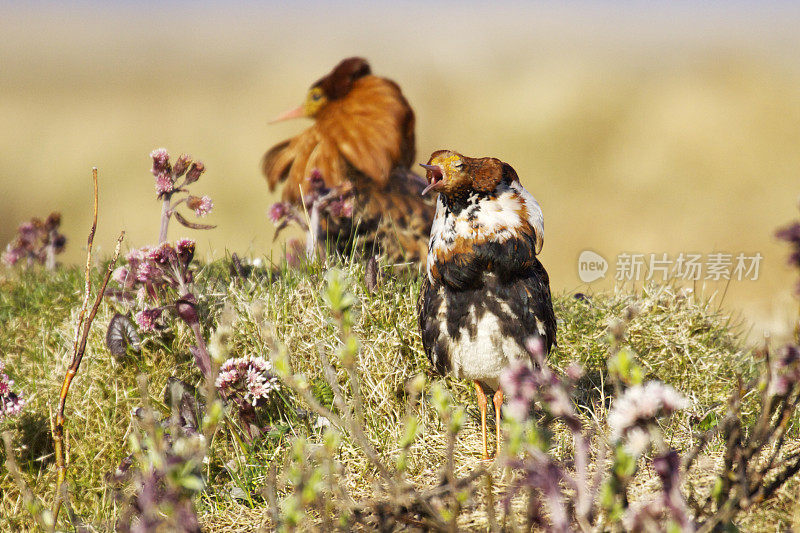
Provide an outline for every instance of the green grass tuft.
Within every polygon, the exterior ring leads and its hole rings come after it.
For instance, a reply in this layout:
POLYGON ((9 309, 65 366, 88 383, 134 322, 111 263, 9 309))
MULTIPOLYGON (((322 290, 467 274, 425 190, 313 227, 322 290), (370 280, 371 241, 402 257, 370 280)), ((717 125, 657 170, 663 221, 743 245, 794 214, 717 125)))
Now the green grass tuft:
MULTIPOLYGON (((691 417, 722 409, 739 373, 749 374, 748 353, 730 319, 712 306, 669 287, 650 287, 638 293, 601 293, 578 299, 569 294, 557 295, 554 303, 559 324, 558 345, 550 359, 561 370, 574 360, 586 368, 579 395, 586 418, 605 416, 611 326, 630 314, 625 343, 635 352, 648 377, 667 381, 692 399, 692 411, 674 419, 667 430, 674 446, 680 449, 691 443, 691 417)), ((190 356, 191 332, 176 319, 171 334, 145 338, 141 355, 116 360, 104 346, 105 329, 117 308, 109 299, 101 307, 90 335, 86 356, 71 390, 66 412, 70 446, 68 474, 74 509, 87 522, 101 529, 112 528, 119 511, 105 477, 128 453, 126 437, 132 429, 130 410, 141 405, 136 377, 147 375, 151 402, 166 413, 162 392, 170 375, 199 386, 201 378, 190 356)), ((0 352, 9 373, 29 402, 22 417, 0 423, 0 430, 12 431, 17 459, 34 493, 50 503, 55 479, 49 421, 71 353, 76 315, 82 297, 83 273, 75 267, 50 274, 38 271, 5 274, 0 280, 0 352)), ((479 421, 472 384, 434 376, 422 350, 416 320, 417 276, 384 274, 382 284, 374 294, 366 289, 362 264, 343 265, 356 297, 353 332, 360 340, 359 366, 363 388, 365 433, 385 459, 397 458, 407 409, 406 382, 420 372, 428 377, 428 384, 441 380, 468 413, 467 426, 456 442, 455 470, 465 472, 479 461, 479 421)), ((333 395, 322 377, 319 350, 334 358, 341 341, 321 293, 327 265, 313 264, 302 270, 273 274, 255 269, 247 279, 231 277, 228 260, 202 266, 196 278, 203 329, 208 339, 226 308, 235 314, 230 340, 230 356, 254 355, 270 358, 277 344, 287 347, 293 372, 306 374, 315 397, 329 406, 333 395)), ((312 443, 321 435, 301 403, 284 388, 282 402, 269 414, 271 427, 263 438, 250 444, 235 427, 223 425, 214 440, 207 469, 209 484, 198 505, 204 526, 215 531, 253 529, 267 525, 268 505, 262 493, 272 464, 280 466, 289 454, 293 437, 307 435, 312 443)), ((445 457, 446 433, 424 393, 415 408, 422 436, 408 450, 408 477, 422 486, 433 486, 445 457)), ((32 528, 17 487, 5 469, 0 469, 0 531, 32 528)), ((369 496, 374 471, 346 435, 340 452, 344 478, 354 494, 369 496)), ((786 488, 781 498, 743 520, 754 528, 768 515, 770 523, 790 525, 793 510, 786 488)), ((480 515, 466 516, 465 527, 485 523, 480 515)), ((714 457, 708 460, 709 476, 714 471, 714 457)), ((341 384, 347 379, 339 364, 341 384)))

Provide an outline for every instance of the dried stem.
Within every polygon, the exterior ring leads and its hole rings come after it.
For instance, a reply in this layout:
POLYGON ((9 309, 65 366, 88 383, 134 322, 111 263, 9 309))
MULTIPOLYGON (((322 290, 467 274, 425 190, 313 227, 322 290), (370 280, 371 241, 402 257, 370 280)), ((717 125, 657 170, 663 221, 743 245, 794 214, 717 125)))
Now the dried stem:
POLYGON ((169 194, 164 196, 162 203, 161 223, 160 226, 159 239, 158 243, 161 244, 167 241, 168 229, 169 222, 171 217, 172 211, 170 203, 171 198, 171 194, 169 194))
POLYGON ((85 351, 91 325, 102 301, 103 296, 119 255, 122 242, 124 238, 124 230, 120 235, 117 241, 114 253, 108 267, 93 305, 87 317, 86 313, 91 291, 91 260, 94 237, 97 225, 98 197, 98 190, 97 169, 93 168, 94 197, 93 222, 88 238, 87 261, 86 265, 84 298, 78 320, 72 360, 65 376, 60 392, 53 435, 57 473, 56 491, 53 507, 53 522, 55 526, 66 489, 65 485, 66 467, 64 448, 64 441, 65 407, 68 394, 72 381, 78 370, 85 351))

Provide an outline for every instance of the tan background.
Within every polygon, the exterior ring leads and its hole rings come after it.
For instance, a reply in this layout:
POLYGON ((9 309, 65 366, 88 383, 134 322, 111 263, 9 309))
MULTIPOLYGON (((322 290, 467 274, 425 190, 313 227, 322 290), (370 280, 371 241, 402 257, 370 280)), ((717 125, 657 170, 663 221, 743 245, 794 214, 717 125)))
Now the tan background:
MULTIPOLYGON (((201 233, 172 227, 170 236, 195 236, 205 257, 220 257, 228 250, 253 257, 277 251, 265 212, 271 200, 258 169, 264 149, 304 127, 300 122, 269 126, 266 120, 302 100, 307 86, 348 54, 368 57, 375 72, 398 81, 417 113, 418 160, 438 148, 452 148, 474 156, 492 155, 510 162, 543 206, 546 222, 545 262, 556 290, 588 290, 577 278, 577 257, 583 249, 595 250, 613 262, 618 252, 761 252, 765 257, 759 282, 731 282, 722 305, 761 328, 785 334, 793 308, 785 250, 772 237, 774 228, 795 216, 800 183, 800 10, 786 3, 739 2, 730 7, 693 7, 688 1, 655 6, 639 2, 594 2, 532 8, 517 4, 446 3, 428 7, 412 2, 367 4, 302 3, 294 6, 196 3, 150 4, 4 4, 0 18, 0 242, 8 242, 20 220, 61 209, 69 242, 64 261, 79 262, 90 218, 90 167, 100 167, 102 204, 97 242, 107 251, 118 229, 127 229, 131 246, 150 244, 157 237, 159 206, 155 200, 147 153, 162 145, 175 155, 185 150, 203 160, 209 171, 193 190, 211 195, 217 207, 209 220, 219 229, 201 233)), ((592 284, 590 290, 613 287, 613 280, 592 284)), ((726 287, 708 285, 706 296, 726 287)))

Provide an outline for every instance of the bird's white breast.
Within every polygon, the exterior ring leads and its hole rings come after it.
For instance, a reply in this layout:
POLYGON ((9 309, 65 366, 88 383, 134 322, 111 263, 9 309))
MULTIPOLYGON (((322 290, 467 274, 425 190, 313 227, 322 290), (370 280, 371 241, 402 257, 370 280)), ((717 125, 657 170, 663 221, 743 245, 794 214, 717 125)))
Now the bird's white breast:
MULTIPOLYGON (((530 226, 536 234, 538 242, 543 242, 543 216, 541 208, 536 200, 520 183, 515 181, 510 184, 500 184, 491 198, 471 197, 469 205, 456 214, 448 209, 441 195, 438 197, 435 217, 432 225, 427 266, 428 276, 432 283, 431 266, 436 257, 443 254, 447 256, 455 247, 458 239, 477 242, 493 242, 502 243, 517 235, 523 230, 523 226, 530 226)), ((535 252, 540 252, 540 244, 535 252)))
MULTIPOLYGON (((469 313, 470 323, 476 327, 462 328, 453 336, 449 335, 446 327, 442 327, 439 333, 439 341, 444 343, 449 356, 452 375, 457 379, 476 380, 483 382, 496 390, 499 385, 499 375, 513 361, 521 361, 526 364, 530 364, 530 356, 522 346, 513 337, 503 334, 500 322, 497 316, 486 309, 482 301, 470 305, 469 313), (482 312, 478 313, 478 306, 482 307, 482 312)), ((437 312, 437 320, 443 324, 447 324, 447 298, 444 298, 437 312)), ((510 310, 504 302, 499 306, 505 316, 511 316, 510 310)))

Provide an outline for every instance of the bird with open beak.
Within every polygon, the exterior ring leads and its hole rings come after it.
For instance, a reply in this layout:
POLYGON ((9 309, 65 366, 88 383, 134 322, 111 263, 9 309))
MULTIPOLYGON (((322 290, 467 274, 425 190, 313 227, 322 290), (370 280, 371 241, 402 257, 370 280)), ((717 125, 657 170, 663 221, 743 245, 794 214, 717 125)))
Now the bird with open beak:
POLYGON ((297 206, 321 188, 310 177, 320 177, 325 191, 342 192, 353 205, 347 216, 321 217, 319 228, 312 228, 318 235, 320 241, 341 252, 348 253, 354 243, 359 243, 368 255, 378 252, 386 254, 390 262, 424 261, 429 233, 435 208, 432 201, 419 195, 426 182, 409 169, 415 158, 415 119, 413 111, 395 82, 372 74, 370 66, 364 58, 352 57, 342 61, 333 70, 310 87, 303 104, 276 117, 275 121, 304 117, 314 120, 313 124, 298 135, 271 148, 263 158, 263 170, 271 191, 281 182, 285 182, 282 195, 284 200, 297 206))
POLYGON ((442 150, 433 153, 425 167, 428 183, 422 194, 439 196, 429 242, 426 275, 423 280, 418 301, 418 319, 425 353, 436 372, 474 381, 480 411, 484 459, 488 459, 486 418, 487 400, 484 386, 494 390, 493 400, 496 417, 496 450, 500 449, 500 419, 503 396, 499 381, 500 374, 513 360, 533 365, 525 343, 532 337, 539 337, 548 353, 556 339, 556 325, 547 273, 537 257, 543 247, 543 216, 539 204, 521 184, 517 174, 511 166, 495 158, 471 158, 452 151, 442 150))

